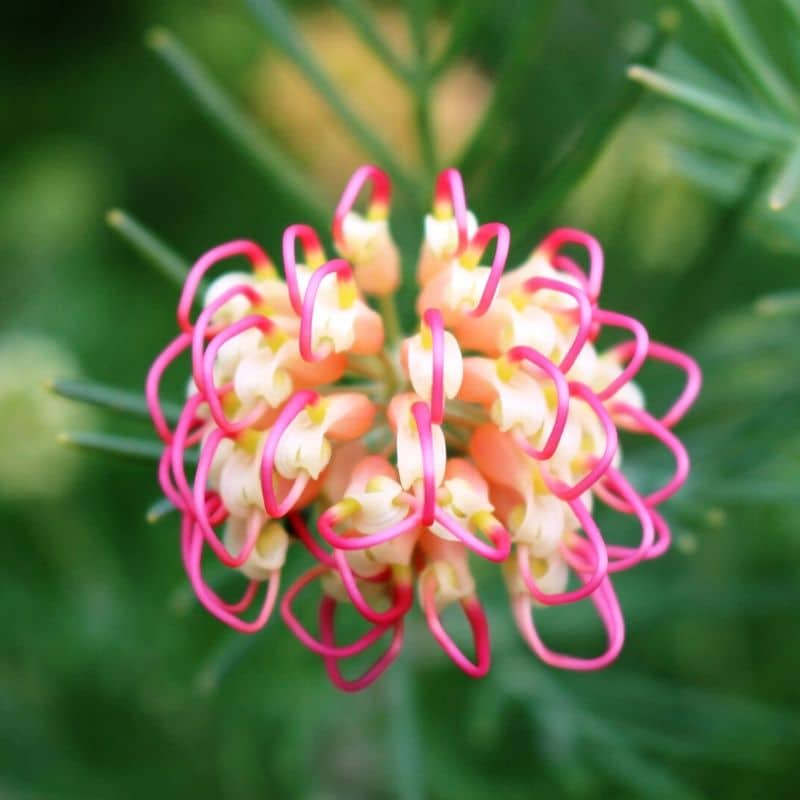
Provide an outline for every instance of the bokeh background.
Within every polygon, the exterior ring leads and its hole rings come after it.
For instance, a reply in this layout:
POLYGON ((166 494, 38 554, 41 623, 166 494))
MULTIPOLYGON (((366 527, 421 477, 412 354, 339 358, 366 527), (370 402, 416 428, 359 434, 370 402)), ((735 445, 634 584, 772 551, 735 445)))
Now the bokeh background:
MULTIPOLYGON (((364 4, 343 0, 325 4, 167 0, 61 3, 33 0, 4 8, 0 142, 0 602, 0 795, 4 798, 512 798, 795 797, 800 776, 800 535, 797 522, 800 468, 800 305, 797 292, 800 257, 800 165, 794 143, 800 130, 800 29, 796 4, 699 0, 662 7, 646 0, 501 0, 491 3, 364 4), (401 664, 361 696, 339 696, 325 681, 320 662, 293 640, 277 618, 256 638, 237 637, 196 607, 182 577, 174 516, 149 525, 144 510, 159 495, 152 464, 70 450, 55 441, 62 430, 149 435, 147 425, 55 397, 44 388, 51 379, 82 377, 140 392, 147 365, 173 331, 176 289, 119 239, 104 220, 110 207, 124 208, 189 261, 222 240, 252 236, 276 254, 282 227, 320 212, 355 165, 375 156, 297 68, 308 55, 414 182, 401 196, 396 230, 410 263, 416 249, 431 162, 418 147, 415 96, 363 39, 365 18, 404 64, 415 58, 406 17, 426 15, 429 61, 438 64, 430 124, 439 164, 460 164, 478 217, 507 220, 520 258, 556 223, 584 227, 603 239, 607 253, 606 304, 644 319, 655 338, 686 348, 702 362, 707 380, 700 403, 680 427, 695 460, 693 478, 666 510, 676 536, 672 553, 617 580, 630 634, 617 665, 598 675, 557 674, 528 654, 513 630, 499 579, 480 583, 493 624, 495 658, 491 677, 476 684, 452 667, 421 630, 413 630, 401 664), (201 87, 189 57, 224 90, 231 108, 201 87), (286 189, 289 173, 313 191, 286 189)), ((555 610, 545 622, 554 643, 590 650, 602 641, 589 613, 555 610)), ((641 481, 655 480, 668 465, 642 447, 625 453, 641 481)), ((666 405, 674 376, 655 371, 642 379, 652 405, 666 405)))

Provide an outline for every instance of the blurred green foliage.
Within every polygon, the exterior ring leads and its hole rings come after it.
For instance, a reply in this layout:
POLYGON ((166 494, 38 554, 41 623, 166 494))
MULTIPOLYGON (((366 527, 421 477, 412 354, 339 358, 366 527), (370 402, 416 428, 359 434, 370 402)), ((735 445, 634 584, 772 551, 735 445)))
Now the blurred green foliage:
MULTIPOLYGON (((327 685, 319 661, 300 647, 275 619, 258 638, 236 637, 194 606, 181 572, 174 515, 148 526, 143 513, 158 494, 153 468, 102 456, 64 459, 54 435, 73 426, 124 435, 147 429, 115 415, 42 400, 42 379, 85 377, 138 392, 147 366, 172 331, 176 289, 112 234, 102 221, 109 206, 125 208, 187 260, 228 237, 253 237, 276 253, 282 227, 324 209, 331 196, 290 152, 257 109, 263 59, 294 58, 333 104, 348 102, 347 87, 331 87, 314 65, 319 53, 293 33, 293 18, 321 11, 314 4, 139 2, 59 4, 35 0, 9 9, 0 55, 7 108, 1 129, 0 286, 4 313, 2 347, 24 356, 0 359, 1 475, 14 474, 0 485, 0 596, 5 610, 0 675, 0 796, 12 798, 205 797, 245 798, 534 797, 796 797, 800 748, 799 628, 800 372, 798 281, 800 201, 796 200, 800 26, 794 0, 761 4, 716 0, 676 3, 666 14, 646 0, 502 0, 481 16, 479 4, 440 2, 428 12, 451 25, 454 60, 468 58, 494 85, 493 99, 462 164, 477 215, 511 222, 516 256, 524 255, 553 224, 584 226, 603 239, 608 255, 607 304, 643 318, 655 338, 687 348, 701 360, 707 380, 700 404, 681 427, 695 460, 692 482, 666 509, 677 539, 672 554, 617 581, 630 635, 619 664, 599 675, 556 675, 526 653, 511 624, 500 583, 483 583, 495 641, 491 677, 476 684, 455 670, 413 625, 403 666, 360 697, 340 696, 327 685), (649 62, 650 75, 681 82, 697 101, 684 108, 644 91, 625 76, 629 64, 649 62), (176 32, 185 50, 164 52, 172 34, 143 35, 156 22, 176 32), (185 92, 186 59, 201 71, 188 73, 200 95, 185 92), (737 114, 709 114, 721 97, 737 114)), ((396 164, 409 185, 400 208, 399 234, 409 258, 419 235, 417 172, 431 171, 430 144, 423 136, 421 165, 396 164)), ((546 619, 555 642, 593 648, 600 634, 583 610, 555 610, 546 619)), ((631 442, 625 455, 643 481, 664 469, 661 454, 631 442)), ((350 120, 355 139, 373 158, 382 154, 370 120, 350 120)), ((654 406, 670 396, 672 375, 655 370, 643 383, 654 406)), ((337 1, 341 14, 358 15, 362 3, 337 1)), ((414 96, 425 96, 426 77, 414 74, 414 96)), ((353 16, 362 37, 374 32, 353 16)), ((410 2, 411 17, 427 6, 410 2)))

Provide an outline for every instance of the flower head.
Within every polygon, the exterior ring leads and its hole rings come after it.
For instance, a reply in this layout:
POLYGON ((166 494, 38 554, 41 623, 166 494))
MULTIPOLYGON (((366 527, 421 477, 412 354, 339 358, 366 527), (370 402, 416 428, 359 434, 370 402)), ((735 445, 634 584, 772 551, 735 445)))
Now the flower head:
POLYGON ((219 620, 245 633, 265 626, 277 602, 284 563, 299 550, 315 563, 282 594, 280 613, 300 642, 322 658, 331 681, 346 691, 369 685, 390 665, 402 647, 405 621, 417 595, 431 634, 451 660, 470 676, 483 676, 491 665, 489 628, 472 568, 478 559, 498 564, 509 593, 512 616, 528 646, 547 664, 581 671, 609 665, 621 650, 625 626, 611 576, 665 553, 671 534, 657 507, 677 491, 688 475, 688 455, 672 430, 700 391, 700 371, 691 357, 651 340, 640 321, 600 305, 604 257, 598 241, 583 232, 566 228, 553 231, 519 268, 506 271, 511 233, 501 222, 479 224, 468 208, 459 173, 449 168, 438 179, 417 267, 419 324, 399 342, 387 336, 381 316, 368 303, 369 296, 391 299, 402 275, 400 254, 390 234, 391 183, 383 171, 368 165, 354 173, 333 216, 332 237, 338 255, 329 258, 316 231, 305 225, 289 226, 282 242, 283 279, 261 247, 243 240, 219 246, 199 259, 188 276, 178 307, 179 334, 155 361, 147 379, 147 396, 156 430, 165 444, 158 474, 163 490, 182 514, 181 548, 184 565, 199 601, 219 620), (545 608, 590 600, 607 634, 607 648, 592 659, 553 652, 536 631, 536 618, 545 608), (648 495, 637 490, 623 473, 620 433, 653 436, 671 453, 675 467, 668 481, 648 495), (684 388, 661 417, 649 412, 634 378, 648 360, 665 362, 685 373, 684 388), (160 407, 159 388, 164 371, 183 352, 191 359, 189 394, 177 424, 170 426, 160 407), (637 546, 615 544, 613 531, 601 531, 591 513, 598 503, 635 520, 641 532, 637 546), (204 577, 209 558, 241 572, 247 582, 240 598, 224 599, 204 577), (216 263, 237 255, 250 261, 251 272, 227 272, 210 284, 197 315, 192 312, 203 277, 216 263), (351 605, 365 620, 365 632, 355 642, 338 642, 334 620, 340 605, 351 605), (442 610, 459 605, 473 634, 471 653, 465 652, 443 625, 442 610), (318 631, 306 628, 294 612, 296 596, 316 583, 320 599, 318 631), (375 646, 380 651, 372 666, 356 679, 344 678, 339 663, 375 646), (562 252, 567 245, 585 248, 588 271, 562 252), (623 332, 623 342, 607 349, 599 346, 607 328, 623 332), (186 472, 188 448, 198 448, 197 469, 186 472), (365 189, 369 199, 363 212, 354 208, 365 189))

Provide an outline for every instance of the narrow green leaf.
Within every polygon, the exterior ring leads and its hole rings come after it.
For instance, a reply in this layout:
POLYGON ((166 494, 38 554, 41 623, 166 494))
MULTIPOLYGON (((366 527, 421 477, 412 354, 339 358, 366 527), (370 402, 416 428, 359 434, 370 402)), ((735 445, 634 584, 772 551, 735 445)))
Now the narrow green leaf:
POLYGON ((211 77, 194 57, 176 38, 172 33, 162 28, 157 28, 149 33, 147 40, 148 44, 164 62, 214 123, 248 156, 287 192, 309 217, 312 223, 322 226, 327 225, 329 216, 327 206, 303 173, 278 145, 269 138, 248 118, 237 107, 227 94, 211 77))
POLYGON ((793 289, 773 293, 759 297, 755 304, 756 313, 764 317, 772 317, 800 313, 800 289, 793 289))
MULTIPOLYGON (((92 432, 67 432, 59 435, 57 440, 62 444, 80 449, 142 461, 158 461, 161 457, 163 450, 163 444, 155 440, 147 440, 129 437, 92 432)), ((196 462, 196 453, 186 453, 186 461, 190 463, 196 462)))
POLYGON ((422 800, 425 796, 425 780, 421 750, 424 746, 422 741, 417 709, 413 694, 414 681, 410 672, 411 666, 408 652, 400 655, 387 677, 388 705, 388 715, 393 724, 388 726, 390 747, 395 775, 395 796, 400 800, 422 800))
POLYGON ((727 203, 733 202, 739 195, 746 178, 746 174, 741 165, 729 163, 725 160, 707 155, 692 147, 673 145, 668 147, 669 161, 679 174, 691 181, 715 198, 727 203))
POLYGON ((413 74, 406 63, 397 55, 378 30, 372 15, 370 11, 361 0, 334 0, 336 6, 347 16, 355 30, 363 41, 392 73, 401 80, 407 83, 413 83, 413 74))
POLYGON ((449 38, 441 52, 434 58, 430 68, 431 81, 435 81, 449 68, 455 59, 465 51, 480 29, 485 18, 483 10, 479 4, 464 2, 458 4, 451 20, 452 26, 449 38))
MULTIPOLYGON (((123 389, 86 381, 78 380, 62 379, 49 382, 45 385, 48 390, 63 397, 114 411, 118 413, 144 419, 150 419, 149 409, 143 395, 123 389)), ((181 411, 180 407, 176 404, 162 403, 162 408, 167 419, 173 422, 177 421, 181 411)))
MULTIPOLYGON (((401 188, 412 197, 417 198, 420 190, 414 179, 399 162, 392 151, 377 134, 351 107, 324 69, 305 45, 290 16, 277 0, 245 0, 253 13, 273 42, 298 68, 329 106, 347 126, 352 134, 379 164, 389 172, 401 188)), ((318 134, 325 135, 325 131, 318 134)))
POLYGON ((744 72, 764 98, 783 113, 792 116, 797 116, 798 108, 791 86, 769 58, 758 35, 737 0, 707 0, 708 11, 713 23, 722 36, 744 72))
POLYGON ((427 0, 411 0, 407 3, 410 30, 414 47, 415 57, 414 63, 416 119, 420 149, 427 173, 429 183, 433 181, 438 170, 435 136, 433 126, 431 107, 427 27, 428 21, 428 10, 427 0))
MULTIPOLYGON (((642 86, 623 81, 614 100, 600 108, 535 181, 531 197, 522 202, 519 214, 511 223, 515 236, 524 241, 545 216, 553 212, 588 173, 618 126, 639 100, 643 92, 642 86)), ((639 57, 644 64, 648 65, 656 62, 678 25, 675 15, 666 12, 659 17, 659 26, 651 41, 639 57)))
POLYGON ((779 144, 785 144, 792 139, 792 128, 778 119, 767 117, 760 109, 748 106, 736 100, 715 95, 701 87, 665 75, 642 65, 638 64, 628 67, 628 77, 655 92, 708 116, 754 135, 779 144))
POLYGON ((770 207, 775 211, 779 211, 785 208, 796 196, 800 187, 800 145, 798 145, 785 161, 777 180, 770 193, 769 198, 770 207))
POLYGON ((165 497, 161 497, 152 503, 147 510, 145 516, 146 521, 150 524, 155 524, 167 515, 177 510, 172 501, 165 497))
POLYGON ((505 51, 505 57, 496 75, 494 94, 472 136, 459 159, 460 169, 466 173, 472 172, 482 160, 484 149, 492 140, 498 127, 502 125, 508 108, 513 105, 522 89, 529 83, 531 69, 538 61, 547 38, 547 29, 552 19, 556 4, 555 0, 542 0, 536 3, 523 3, 520 12, 514 17, 505 51))
POLYGON ((169 280, 181 288, 189 270, 189 263, 141 223, 128 213, 118 209, 111 209, 106 216, 106 222, 132 249, 140 255, 169 280))

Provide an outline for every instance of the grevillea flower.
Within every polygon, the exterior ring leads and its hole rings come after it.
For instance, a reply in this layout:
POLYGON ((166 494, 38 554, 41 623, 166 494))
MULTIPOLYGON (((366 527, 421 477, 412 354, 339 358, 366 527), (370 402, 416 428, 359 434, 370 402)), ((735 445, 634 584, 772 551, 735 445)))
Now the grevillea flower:
POLYGON ((283 277, 260 246, 248 241, 229 242, 200 257, 188 275, 177 310, 178 334, 151 366, 146 389, 153 422, 165 446, 158 473, 163 490, 181 513, 182 560, 198 600, 209 612, 234 629, 251 634, 265 626, 279 600, 281 576, 288 557, 314 562, 280 597, 280 615, 302 644, 321 657, 331 681, 344 690, 357 690, 371 683, 389 666, 402 647, 405 621, 417 598, 432 636, 454 663, 470 676, 484 676, 490 668, 490 634, 473 571, 476 560, 497 563, 507 586, 513 619, 526 643, 546 664, 583 671, 607 666, 619 654, 624 638, 624 620, 612 581, 614 574, 663 554, 670 544, 670 528, 657 509, 685 482, 689 468, 687 452, 672 431, 700 390, 700 371, 692 358, 650 338, 640 321, 602 306, 603 253, 597 240, 579 230, 557 229, 517 269, 506 271, 511 232, 502 222, 479 223, 468 209, 460 175, 450 168, 439 175, 419 257, 418 329, 400 338, 364 298, 376 297, 384 308, 400 282, 401 260, 388 226, 392 187, 386 173, 367 165, 353 174, 334 213, 332 231, 336 254, 326 253, 316 231, 300 223, 285 230, 282 245, 283 277), (541 639, 535 620, 549 607, 591 601, 606 632, 606 650, 591 659, 555 652, 541 639), (624 474, 619 432, 656 438, 672 455, 675 470, 661 487, 645 495, 624 474), (683 387, 671 407, 659 417, 648 411, 634 377, 651 358, 683 372, 683 387), (184 352, 192 364, 187 399, 177 423, 171 427, 161 409, 159 387, 166 368, 184 352), (640 532, 636 546, 615 543, 613 527, 601 531, 591 512, 599 504, 634 520, 640 532), (246 581, 240 597, 224 599, 207 576, 210 560, 241 573, 246 581), (460 606, 472 633, 472 647, 462 649, 445 627, 441 613, 449 606, 460 606), (236 255, 250 261, 250 271, 224 273, 207 286, 199 313, 192 312, 203 280, 213 266, 236 255), (363 617, 364 631, 355 641, 340 642, 334 622, 343 605, 363 617), (302 623, 295 610, 297 595, 314 590, 320 598, 317 626, 302 623), (341 663, 373 647, 379 654, 359 678, 344 678, 341 663), (588 271, 562 252, 568 246, 586 249, 588 271), (199 451, 196 468, 187 472, 189 448, 199 451), (610 329, 622 343, 600 347, 610 329), (369 195, 364 213, 354 210, 362 193, 369 195))

